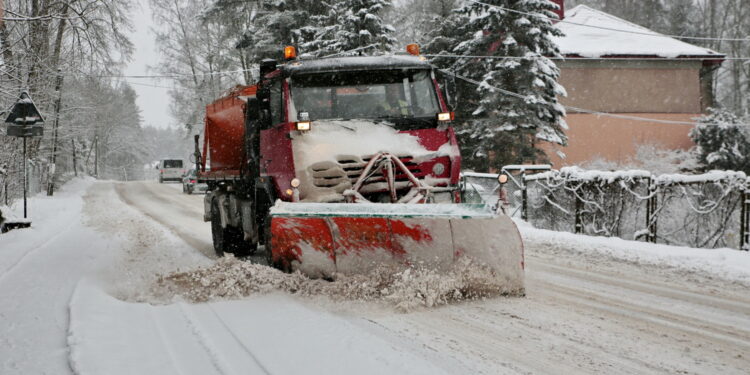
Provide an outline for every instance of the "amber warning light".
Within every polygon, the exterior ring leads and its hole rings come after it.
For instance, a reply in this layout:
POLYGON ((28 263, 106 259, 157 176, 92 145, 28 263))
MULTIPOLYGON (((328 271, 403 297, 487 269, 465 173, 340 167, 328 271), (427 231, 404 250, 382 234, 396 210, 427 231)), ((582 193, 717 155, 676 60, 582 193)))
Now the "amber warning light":
POLYGON ((414 43, 410 44, 409 43, 406 47, 407 53, 408 53, 415 56, 419 56, 420 54, 420 48, 418 44, 414 43))
POLYGON ((284 50, 284 58, 287 60, 295 59, 297 56, 297 52, 295 47, 291 46, 287 46, 284 50))

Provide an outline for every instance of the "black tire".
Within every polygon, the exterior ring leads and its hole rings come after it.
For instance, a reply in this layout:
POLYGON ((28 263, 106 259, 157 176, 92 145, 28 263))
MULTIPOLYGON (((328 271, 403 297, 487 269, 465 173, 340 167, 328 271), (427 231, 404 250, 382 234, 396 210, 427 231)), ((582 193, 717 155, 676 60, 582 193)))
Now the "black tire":
POLYGON ((190 195, 193 193, 193 188, 189 186, 188 186, 186 190, 186 192, 189 196, 190 195))
POLYGON ((244 240, 244 234, 241 229, 228 226, 225 228, 221 228, 221 220, 219 210, 218 199, 214 199, 212 202, 211 222, 212 236, 214 248, 216 255, 221 257, 226 253, 232 253, 236 256, 240 257, 249 255, 255 252, 257 248, 257 244, 250 243, 244 240))
POLYGON ((279 268, 277 264, 274 263, 272 257, 271 234, 271 227, 270 222, 271 218, 267 217, 264 222, 263 228, 263 232, 265 256, 268 266, 276 268, 279 268))
POLYGON ((158 181, 161 185, 163 182, 163 178, 161 177, 159 177, 158 181))

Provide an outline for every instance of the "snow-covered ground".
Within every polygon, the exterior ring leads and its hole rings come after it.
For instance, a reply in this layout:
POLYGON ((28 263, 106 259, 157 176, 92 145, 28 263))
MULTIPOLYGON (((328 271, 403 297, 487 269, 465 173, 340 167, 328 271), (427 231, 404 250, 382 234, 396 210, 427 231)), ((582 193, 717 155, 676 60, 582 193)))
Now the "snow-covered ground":
MULTIPOLYGON (((192 303, 153 295, 160 275, 214 265, 208 224, 202 221, 202 196, 182 195, 178 185, 160 185, 153 182, 117 183, 75 179, 53 198, 36 197, 31 200, 33 227, 0 236, 0 374, 119 374, 378 373, 472 374, 525 373, 745 373, 750 362, 747 357, 750 341, 749 253, 730 250, 702 250, 652 245, 614 239, 596 238, 538 230, 521 225, 527 256, 527 297, 497 298, 455 303, 437 308, 415 307, 405 312, 393 303, 337 294, 293 293, 293 289, 274 290, 286 274, 262 270, 269 284, 244 298, 217 299, 207 303, 192 303)), ((315 292, 314 286, 295 288, 315 292)))
POLYGON ((527 241, 533 241, 540 244, 545 248, 545 252, 556 253, 563 253, 568 256, 576 254, 584 258, 594 256, 598 256, 635 264, 655 266, 664 269, 672 269, 678 273, 694 273, 736 282, 746 285, 750 285, 750 253, 733 249, 701 249, 624 240, 619 238, 611 237, 601 237, 578 235, 566 232, 559 232, 534 228, 527 223, 517 222, 522 234, 527 241))

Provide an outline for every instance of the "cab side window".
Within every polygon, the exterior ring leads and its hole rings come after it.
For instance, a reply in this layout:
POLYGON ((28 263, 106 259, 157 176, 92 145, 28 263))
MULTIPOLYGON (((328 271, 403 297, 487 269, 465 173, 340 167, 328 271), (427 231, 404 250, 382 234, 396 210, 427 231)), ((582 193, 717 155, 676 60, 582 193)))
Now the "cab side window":
POLYGON ((283 106, 283 100, 281 80, 278 80, 271 83, 270 90, 270 99, 271 121, 272 125, 280 123, 284 121, 283 106))

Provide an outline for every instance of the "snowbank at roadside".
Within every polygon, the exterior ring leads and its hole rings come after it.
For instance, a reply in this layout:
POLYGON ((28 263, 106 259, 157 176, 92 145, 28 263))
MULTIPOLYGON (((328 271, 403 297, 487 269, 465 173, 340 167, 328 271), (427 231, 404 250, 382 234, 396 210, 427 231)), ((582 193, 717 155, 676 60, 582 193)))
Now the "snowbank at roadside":
POLYGON ((656 244, 625 240, 613 237, 598 237, 539 229, 534 228, 530 224, 520 221, 516 221, 525 242, 532 242, 538 244, 552 253, 563 251, 576 251, 583 255, 590 254, 602 255, 613 259, 647 265, 669 268, 675 268, 680 270, 705 274, 727 280, 750 285, 750 252, 725 248, 717 249, 704 249, 656 244))
MULTIPOLYGON (((78 223, 83 204, 82 195, 95 180, 91 178, 78 178, 71 181, 61 187, 52 197, 48 197, 45 193, 41 193, 28 199, 28 215, 32 223, 31 228, 14 230, 4 234, 0 234, 0 272, 5 271, 12 267, 29 252, 42 246, 78 223)), ((23 218, 23 201, 17 201, 10 209, 6 209, 3 214, 12 217, 23 218)))

